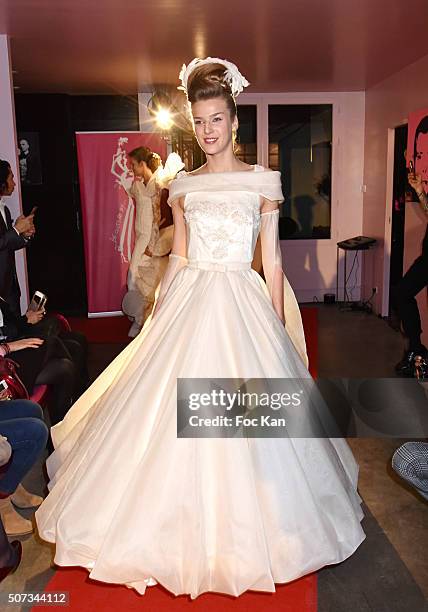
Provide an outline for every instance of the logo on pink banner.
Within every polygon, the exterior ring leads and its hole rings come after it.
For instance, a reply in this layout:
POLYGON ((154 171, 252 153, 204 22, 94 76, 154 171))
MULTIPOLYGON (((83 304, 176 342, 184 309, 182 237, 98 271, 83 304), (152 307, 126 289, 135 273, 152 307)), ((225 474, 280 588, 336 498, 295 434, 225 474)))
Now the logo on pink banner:
POLYGON ((135 204, 128 192, 134 178, 127 155, 133 149, 140 146, 145 146, 157 153, 165 160, 167 150, 165 141, 159 134, 134 132, 101 133, 76 133, 80 189, 83 221, 87 289, 89 314, 117 313, 121 311, 122 299, 126 291, 126 279, 134 243, 134 230, 135 204))

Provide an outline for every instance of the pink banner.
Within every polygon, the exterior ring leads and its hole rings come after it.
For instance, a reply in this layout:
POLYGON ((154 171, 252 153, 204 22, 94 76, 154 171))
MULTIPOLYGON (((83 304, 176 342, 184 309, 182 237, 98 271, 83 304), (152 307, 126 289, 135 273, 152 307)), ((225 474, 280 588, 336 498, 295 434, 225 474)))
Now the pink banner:
POLYGON ((112 133, 76 133, 81 203, 82 207, 88 303, 88 314, 99 314, 120 312, 122 300, 126 290, 126 279, 134 242, 134 221, 135 203, 125 190, 132 184, 133 177, 126 154, 138 146, 146 146, 159 154, 164 161, 167 150, 165 141, 159 134, 134 132, 112 133))

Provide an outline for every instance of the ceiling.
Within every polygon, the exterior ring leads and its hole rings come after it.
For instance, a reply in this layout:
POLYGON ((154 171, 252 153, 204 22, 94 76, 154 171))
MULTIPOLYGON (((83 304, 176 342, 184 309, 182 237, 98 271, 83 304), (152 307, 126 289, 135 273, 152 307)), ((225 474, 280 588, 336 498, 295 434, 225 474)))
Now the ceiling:
POLYGON ((256 0, 47 0, 0 0, 0 33, 10 35, 14 81, 20 92, 32 92, 129 94, 151 89, 151 84, 177 84, 179 70, 183 62, 187 63, 195 56, 217 56, 235 61, 252 85, 246 92, 333 91, 364 90, 428 53, 428 3, 423 0, 256 0))

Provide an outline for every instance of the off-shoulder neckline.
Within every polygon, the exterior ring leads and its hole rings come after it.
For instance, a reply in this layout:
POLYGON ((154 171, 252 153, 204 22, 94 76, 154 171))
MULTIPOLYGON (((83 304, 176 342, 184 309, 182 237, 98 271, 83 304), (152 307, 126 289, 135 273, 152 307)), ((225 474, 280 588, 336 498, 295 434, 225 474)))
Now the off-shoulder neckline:
POLYGON ((213 176, 232 175, 253 174, 257 173, 259 168, 262 168, 262 172, 275 173, 279 173, 278 171, 270 170, 266 170, 264 167, 254 163, 252 170, 231 171, 217 172, 207 172, 198 174, 194 174, 188 173, 184 171, 183 178, 193 178, 213 176))

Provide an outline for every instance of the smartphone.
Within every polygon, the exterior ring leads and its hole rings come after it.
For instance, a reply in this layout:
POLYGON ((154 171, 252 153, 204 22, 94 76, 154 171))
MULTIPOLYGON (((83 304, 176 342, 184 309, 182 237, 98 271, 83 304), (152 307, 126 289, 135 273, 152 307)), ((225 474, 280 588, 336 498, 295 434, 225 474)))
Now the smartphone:
POLYGON ((36 311, 38 311, 44 309, 47 301, 47 296, 41 292, 36 290, 31 301, 29 305, 29 310, 36 311))
POLYGON ((414 165, 412 161, 410 159, 409 166, 409 173, 414 173, 414 165))

